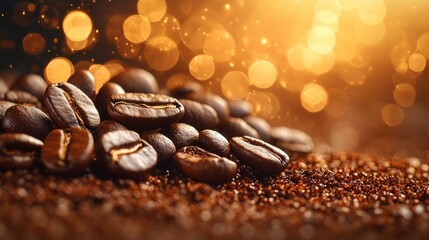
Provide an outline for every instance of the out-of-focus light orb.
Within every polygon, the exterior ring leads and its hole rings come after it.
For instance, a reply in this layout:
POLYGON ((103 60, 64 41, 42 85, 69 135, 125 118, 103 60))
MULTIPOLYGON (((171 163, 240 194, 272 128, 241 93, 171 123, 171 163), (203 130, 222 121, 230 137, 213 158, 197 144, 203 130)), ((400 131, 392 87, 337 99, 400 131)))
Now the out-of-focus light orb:
POLYGON ((89 67, 89 71, 93 74, 95 81, 95 88, 96 92, 107 82, 109 81, 111 77, 110 72, 106 67, 100 64, 93 64, 93 65, 89 67))
POLYGON ((348 110, 350 105, 350 98, 346 91, 345 91, 341 89, 330 89, 328 92, 329 100, 325 110, 327 112, 331 115, 337 117, 344 115, 348 110))
POLYGON ((273 85, 277 78, 277 70, 273 63, 267 60, 258 60, 253 63, 250 66, 248 70, 248 76, 251 84, 258 88, 262 88, 263 89, 271 87, 273 85))
POLYGON ((192 76, 193 76, 197 79, 202 81, 207 80, 212 77, 215 71, 215 64, 210 56, 206 55, 195 55, 197 56, 193 57, 189 64, 189 69, 192 76))
POLYGON ((73 51, 79 51, 84 49, 87 45, 88 39, 86 39, 82 41, 73 41, 67 38, 66 39, 66 43, 69 48, 73 51))
POLYGON ((42 27, 44 27, 46 29, 54 29, 58 27, 60 23, 60 15, 57 9, 53 6, 48 4, 45 4, 41 7, 39 17, 39 21, 42 27))
POLYGON ((122 37, 119 37, 116 43, 116 46, 119 53, 123 58, 127 59, 131 59, 135 57, 139 54, 141 48, 141 44, 132 42, 127 40, 128 39, 124 36, 120 36, 122 37))
POLYGON ((80 10, 75 10, 70 12, 65 16, 65 17, 63 21, 63 30, 67 38, 73 41, 78 42, 83 41, 88 38, 91 32, 93 27, 91 19, 86 13, 80 10))
POLYGON ((151 24, 151 33, 150 37, 164 36, 168 37, 172 40, 177 44, 180 42, 180 30, 181 26, 178 20, 172 15, 166 15, 162 20, 151 24))
POLYGON ((409 64, 408 66, 409 58, 415 51, 416 49, 416 44, 412 42, 408 41, 402 41, 400 42, 394 46, 390 53, 390 59, 392 64, 397 72, 402 73, 406 73, 409 69, 409 64))
POLYGON ((385 124, 391 127, 397 126, 401 124, 403 122, 404 116, 404 110, 399 106, 395 104, 387 104, 382 108, 381 115, 383 120, 385 124))
POLYGON ((426 59, 422 54, 418 53, 415 53, 411 55, 408 60, 408 65, 411 71, 412 70, 414 72, 421 72, 425 69, 426 65, 426 59))
POLYGON ((416 92, 415 87, 410 84, 406 83, 403 83, 396 85, 393 94, 395 101, 398 105, 405 108, 406 107, 410 107, 414 103, 416 96, 416 92))
POLYGON ((228 98, 232 100, 239 100, 245 98, 249 91, 249 80, 248 78, 243 72, 239 71, 229 71, 223 78, 221 82, 221 88, 224 95, 228 98))
POLYGON ((317 75, 320 75, 325 73, 332 69, 333 66, 335 62, 335 57, 333 53, 321 54, 312 50, 313 49, 307 48, 304 53, 304 63, 307 70, 308 71, 313 73, 317 75))
POLYGON ((314 83, 309 83, 311 84, 306 85, 302 91, 301 92, 300 97, 302 106, 309 112, 315 113, 320 111, 323 110, 328 102, 328 95, 326 91, 323 87, 319 85, 314 83))
POLYGON ((146 40, 149 36, 151 32, 151 25, 147 18, 141 15, 131 15, 124 21, 123 26, 123 33, 126 38, 131 42, 136 43, 140 43, 146 40))
POLYGON ((317 12, 324 11, 328 11, 334 14, 335 14, 338 19, 341 14, 341 6, 338 1, 334 0, 317 0, 315 7, 315 11, 317 12))
POLYGON ((235 41, 232 37, 226 30, 222 29, 218 29, 208 33, 207 37, 204 43, 204 53, 212 57, 214 61, 219 62, 224 62, 229 60, 235 55, 235 51, 236 45, 235 41))
POLYGON ((74 67, 72 63, 67 59, 62 57, 58 57, 53 59, 49 62, 45 68, 44 72, 45 78, 50 84, 66 82, 70 76, 74 73, 74 67))
POLYGON ((420 36, 417 41, 417 48, 418 52, 422 54, 427 59, 429 59, 429 32, 426 32, 420 36))
POLYGON ((306 66, 304 62, 304 55, 306 48, 307 47, 303 44, 296 44, 289 48, 289 49, 286 54, 288 62, 291 67, 296 70, 303 70, 307 67, 306 66))
POLYGON ((342 10, 345 11, 351 11, 356 9, 359 3, 359 1, 355 0, 336 0, 339 4, 340 5, 342 10))
POLYGON ((191 16, 182 24, 180 33, 181 39, 184 45, 189 48, 193 50, 198 50, 203 48, 206 39, 209 33, 217 29, 223 29, 222 25, 219 24, 204 14, 196 14, 191 16))
POLYGON ((324 26, 316 26, 311 29, 307 36, 307 41, 308 45, 312 50, 321 54, 326 54, 330 52, 331 52, 335 45, 336 41, 336 37, 334 31, 328 27, 324 26))
POLYGON ((376 24, 370 25, 363 23, 359 22, 355 24, 355 32, 356 38, 358 42, 364 44, 364 45, 373 46, 380 43, 384 39, 386 28, 384 23, 382 22, 376 24))
POLYGON ((339 26, 338 15, 330 11, 324 10, 317 12, 313 18, 313 27, 320 26, 328 27, 329 28, 334 32, 335 32, 338 30, 339 26))
POLYGON ((373 25, 381 23, 384 19, 386 15, 386 6, 383 0, 361 0, 358 6, 357 11, 360 21, 369 25, 373 25))
POLYGON ((178 60, 179 56, 179 51, 175 42, 169 38, 164 36, 160 36, 151 39, 146 43, 144 51, 145 58, 147 61, 150 67, 158 71, 165 71, 170 69, 175 66, 178 60))
POLYGON ((37 56, 43 53, 45 49, 46 43, 44 37, 37 33, 29 33, 23 38, 22 45, 23 49, 25 53, 31 56, 37 56))
POLYGON ((159 21, 163 18, 165 14, 167 9, 167 5, 165 1, 166 0, 139 0, 137 4, 137 9, 139 14, 144 16, 151 22, 155 22, 159 21))

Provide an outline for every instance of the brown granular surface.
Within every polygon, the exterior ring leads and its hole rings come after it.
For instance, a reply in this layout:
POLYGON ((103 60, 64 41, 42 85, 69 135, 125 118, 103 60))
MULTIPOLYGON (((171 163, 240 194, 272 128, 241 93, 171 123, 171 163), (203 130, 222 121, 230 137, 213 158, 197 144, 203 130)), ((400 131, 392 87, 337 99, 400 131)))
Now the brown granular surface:
POLYGON ((429 161, 415 158, 397 159, 348 153, 344 154, 312 154, 294 161, 280 176, 262 179, 256 177, 245 167, 240 167, 240 172, 233 182, 216 187, 188 180, 173 170, 159 171, 142 181, 99 179, 91 174, 75 179, 67 179, 50 175, 37 170, 0 172, 0 239, 210 239, 418 239, 429 239, 429 161))

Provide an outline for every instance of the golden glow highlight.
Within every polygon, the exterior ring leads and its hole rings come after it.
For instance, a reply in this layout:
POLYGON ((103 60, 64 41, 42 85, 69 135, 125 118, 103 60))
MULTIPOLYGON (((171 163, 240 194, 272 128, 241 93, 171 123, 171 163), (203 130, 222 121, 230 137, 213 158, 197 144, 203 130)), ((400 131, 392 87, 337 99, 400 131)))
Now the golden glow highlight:
POLYGON ((67 59, 62 57, 58 57, 53 59, 49 62, 45 68, 44 72, 45 78, 50 84, 66 82, 70 76, 74 73, 74 67, 72 63, 67 59))
POLYGON ((215 71, 215 65, 211 57, 206 55, 197 55, 191 60, 189 64, 189 68, 191 75, 197 79, 202 81, 210 79, 213 75, 215 71))
POLYGON ((249 79, 251 84, 258 88, 262 88, 263 89, 271 87, 273 85, 277 78, 277 70, 276 68, 270 61, 266 60, 257 60, 249 67, 248 72, 249 79))
POLYGON ((133 43, 140 43, 146 40, 149 36, 151 32, 151 26, 147 18, 141 15, 131 15, 124 21, 123 26, 123 33, 127 40, 128 40, 133 43))
POLYGON ((137 9, 139 14, 144 16, 151 22, 156 22, 161 20, 164 16, 166 12, 167 8, 167 6, 165 0, 139 0, 137 4, 137 9))
POLYGON ((79 10, 76 10, 72 11, 66 15, 63 21, 63 30, 67 38, 71 40, 71 41, 78 42, 86 40, 89 36, 91 32, 93 27, 91 19, 85 12, 79 10))
POLYGON ((319 112, 324 109, 328 101, 328 95, 325 89, 321 86, 317 84, 313 83, 306 85, 302 91, 301 92, 301 103, 304 108, 309 112, 310 112, 314 113, 319 112))

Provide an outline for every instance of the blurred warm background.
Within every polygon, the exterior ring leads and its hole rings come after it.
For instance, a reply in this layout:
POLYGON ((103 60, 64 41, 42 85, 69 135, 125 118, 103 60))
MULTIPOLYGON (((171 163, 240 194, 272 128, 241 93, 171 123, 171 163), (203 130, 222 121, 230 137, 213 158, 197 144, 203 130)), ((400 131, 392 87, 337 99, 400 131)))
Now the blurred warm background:
POLYGON ((309 132, 315 139, 319 150, 336 149, 400 153, 427 149, 429 132, 429 82, 426 64, 429 57, 429 1, 419 0, 206 0, 107 0, 77 1, 35 0, 27 1, 1 0, 0 5, 0 69, 2 78, 13 78, 13 74, 31 71, 43 75, 49 83, 65 81, 75 70, 88 69, 94 74, 98 87, 127 67, 136 66, 148 69, 156 76, 162 87, 190 80, 197 81, 210 90, 232 100, 246 99, 252 103, 256 115, 266 118, 274 125, 284 125, 299 128, 309 132))

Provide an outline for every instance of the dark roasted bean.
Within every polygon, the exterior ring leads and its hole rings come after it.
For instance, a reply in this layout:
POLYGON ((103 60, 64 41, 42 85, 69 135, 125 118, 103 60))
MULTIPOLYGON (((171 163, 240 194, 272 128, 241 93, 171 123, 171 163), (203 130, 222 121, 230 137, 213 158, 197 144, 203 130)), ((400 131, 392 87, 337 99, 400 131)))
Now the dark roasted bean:
POLYGON ((262 118, 255 116, 249 116, 245 118, 244 117, 244 121, 258 132, 259 135, 261 140, 268 142, 271 142, 271 137, 270 133, 271 127, 269 123, 265 120, 262 118))
POLYGON ((221 134, 213 130, 205 129, 207 130, 200 131, 199 136, 198 142, 198 146, 210 152, 217 154, 221 156, 228 157, 230 154, 230 146, 228 140, 221 134))
POLYGON ((139 93, 158 93, 159 89, 158 84, 154 76, 149 72, 145 70, 137 68, 130 68, 119 74, 109 81, 119 84, 126 92, 139 93))
POLYGON ((256 138, 260 138, 258 132, 246 123, 243 119, 237 118, 228 118, 223 120, 220 125, 220 129, 223 135, 227 137, 228 139, 237 136, 248 136, 256 138))
POLYGON ((230 116, 230 110, 227 102, 221 97, 217 95, 210 93, 192 93, 184 96, 183 98, 193 100, 202 103, 206 104, 214 108, 214 109, 217 113, 220 120, 222 120, 222 119, 230 116))
POLYGON ((241 118, 246 117, 252 114, 253 108, 250 102, 249 102, 245 100, 239 100, 237 101, 230 101, 228 102, 231 114, 231 117, 236 117, 241 118))
POLYGON ((26 134, 20 133, 8 133, 0 135, 0 168, 7 169, 16 169, 27 168, 32 166, 35 160, 39 158, 40 151, 43 145, 43 142, 37 139, 26 134))
POLYGON ((176 148, 174 144, 169 138, 164 135, 160 133, 154 132, 150 132, 146 133, 141 133, 141 138, 148 142, 151 146, 152 145, 158 154, 158 165, 163 167, 168 165, 170 163, 172 156, 176 151, 176 148))
POLYGON ((11 107, 17 104, 12 102, 0 100, 0 121, 2 121, 4 117, 7 110, 11 107))
POLYGON ((90 163, 93 156, 94 148, 94 143, 92 135, 88 130, 77 128, 70 128, 65 130, 59 129, 54 130, 45 138, 44 145, 41 151, 41 159, 44 166, 50 172, 61 175, 74 176, 83 174, 90 163))
POLYGON ((173 158, 176 166, 187 176, 195 180, 212 184, 221 184, 229 181, 236 175, 237 171, 237 167, 236 163, 228 159, 209 152, 196 146, 190 146, 179 149, 173 156, 173 158))
POLYGON ((163 95, 148 94, 140 93, 127 93, 123 94, 116 94, 111 97, 111 102, 107 108, 112 119, 126 126, 131 129, 154 129, 170 125, 179 121, 184 116, 184 107, 177 99, 163 95))
POLYGON ((246 136, 242 137, 235 137, 230 140, 231 149, 234 155, 244 163, 264 175, 274 175, 279 173, 283 171, 287 166, 290 160, 288 155, 280 149, 270 144, 258 139, 246 136))
POLYGON ((199 83, 192 81, 187 81, 180 84, 169 88, 169 92, 171 96, 175 97, 180 98, 188 94, 194 93, 201 92, 203 91, 203 87, 199 83))
POLYGON ((101 122, 93 132, 94 141, 97 142, 100 137, 108 132, 119 130, 128 130, 125 126, 117 122, 110 120, 106 120, 102 122, 101 122))
POLYGON ((5 132, 14 133, 25 133, 43 141, 45 138, 53 128, 50 118, 41 110, 33 106, 20 105, 16 105, 9 108, 6 112, 4 117, 2 121, 2 127, 5 132))
POLYGON ((102 119, 110 119, 110 116, 108 112, 108 106, 110 105, 111 101, 111 96, 115 94, 120 94, 125 93, 124 89, 120 86, 118 84, 111 82, 107 82, 109 83, 104 84, 102 88, 99 91, 96 97, 95 104, 99 112, 102 119))
POLYGON ((103 135, 98 142, 96 149, 97 165, 104 170, 104 172, 113 177, 130 178, 139 178, 143 176, 153 168, 154 168, 157 162, 157 153, 153 147, 148 143, 140 138, 139 134, 133 131, 127 130, 116 130, 118 131, 109 132, 103 135))
POLYGON ((100 118, 97 110, 90 98, 79 89, 73 85, 68 83, 61 83, 59 84, 50 85, 46 90, 44 97, 44 104, 52 120, 56 125, 58 127, 62 129, 73 127, 88 129, 92 130, 96 128, 100 122, 100 118))
POLYGON ((70 77, 67 82, 77 87, 91 99, 93 99, 95 94, 95 79, 92 73, 87 70, 79 70, 71 76, 70 77))
POLYGON ((196 128, 198 130, 208 129, 212 129, 218 127, 219 123, 219 119, 216 111, 210 106, 206 104, 199 103, 195 101, 183 99, 178 100, 182 103, 185 109, 185 113, 181 121, 182 122, 189 124, 196 128))
POLYGON ((314 144, 312 138, 307 134, 301 130, 284 127, 276 127, 271 129, 270 134, 271 132, 271 137, 274 145, 282 149, 283 150, 288 152, 307 153, 311 152, 314 148, 314 144))
POLYGON ((174 144, 177 150, 178 149, 187 146, 195 144, 198 140, 199 133, 198 132, 195 128, 187 124, 183 123, 176 123, 162 129, 161 133, 162 133, 170 139, 174 144))
POLYGON ((39 75, 35 74, 25 74, 17 79, 17 80, 12 87, 11 90, 15 90, 27 92, 34 96, 40 101, 42 100, 43 96, 44 93, 48 85, 44 79, 39 75))
POLYGON ((3 94, 0 94, 0 99, 3 100, 12 102, 18 104, 33 105, 31 106, 41 107, 41 103, 40 102, 36 97, 31 94, 27 92, 21 91, 17 91, 11 90, 3 94))

